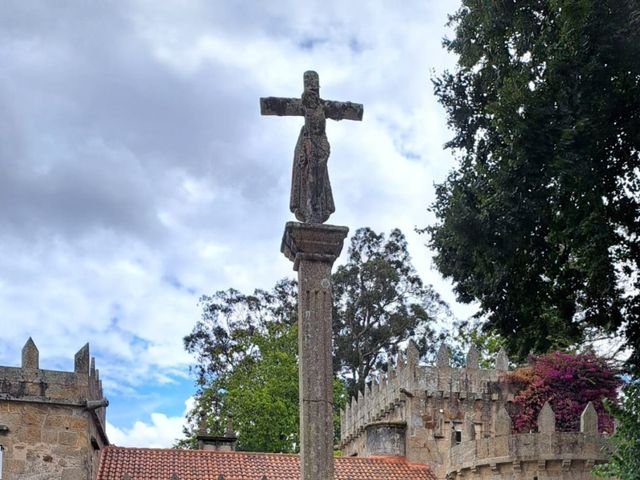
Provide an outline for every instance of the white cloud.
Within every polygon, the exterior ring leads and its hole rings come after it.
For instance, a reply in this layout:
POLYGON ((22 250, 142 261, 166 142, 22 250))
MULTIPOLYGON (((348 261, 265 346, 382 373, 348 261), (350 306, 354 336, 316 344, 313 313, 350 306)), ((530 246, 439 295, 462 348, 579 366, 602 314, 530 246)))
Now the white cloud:
POLYGON ((185 423, 185 418, 186 414, 193 406, 193 397, 190 397, 185 403, 185 411, 183 415, 174 417, 170 417, 162 413, 155 412, 150 414, 150 422, 146 422, 138 420, 129 428, 124 427, 120 428, 113 425, 108 422, 106 426, 107 434, 111 444, 119 446, 134 447, 161 448, 171 447, 178 439, 183 438, 182 429, 185 423))

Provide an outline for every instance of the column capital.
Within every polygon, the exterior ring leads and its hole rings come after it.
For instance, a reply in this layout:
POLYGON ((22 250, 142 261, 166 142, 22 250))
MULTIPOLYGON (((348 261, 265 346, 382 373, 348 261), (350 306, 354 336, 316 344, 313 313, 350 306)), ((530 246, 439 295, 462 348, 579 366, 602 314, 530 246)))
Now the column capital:
POLYGON ((349 231, 348 227, 322 224, 314 224, 295 222, 286 222, 285 229, 281 245, 281 252, 290 260, 294 263, 294 271, 298 271, 300 260, 319 261, 332 265, 340 254, 343 246, 344 241, 349 231))

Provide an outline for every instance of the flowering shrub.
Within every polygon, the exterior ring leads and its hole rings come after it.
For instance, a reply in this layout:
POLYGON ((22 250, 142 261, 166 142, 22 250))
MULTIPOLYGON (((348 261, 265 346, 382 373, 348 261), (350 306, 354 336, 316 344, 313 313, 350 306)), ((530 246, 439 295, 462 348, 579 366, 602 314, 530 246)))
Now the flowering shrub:
POLYGON ((616 377, 615 372, 601 359, 590 353, 584 354, 570 354, 556 352, 530 358, 530 364, 506 374, 505 379, 515 390, 512 416, 515 432, 520 433, 535 430, 537 417, 545 402, 549 401, 555 414, 557 431, 579 431, 580 416, 589 401, 593 402, 599 418, 599 431, 613 432, 613 419, 605 411, 602 400, 607 399, 615 403, 620 382, 616 377))

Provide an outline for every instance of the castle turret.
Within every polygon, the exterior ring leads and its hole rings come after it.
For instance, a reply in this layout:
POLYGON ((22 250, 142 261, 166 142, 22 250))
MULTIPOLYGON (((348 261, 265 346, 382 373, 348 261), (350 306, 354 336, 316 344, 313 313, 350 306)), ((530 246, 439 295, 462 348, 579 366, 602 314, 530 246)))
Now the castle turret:
POLYGON ((103 396, 102 387, 95 361, 90 356, 88 343, 75 354, 73 372, 40 369, 39 352, 33 340, 29 338, 22 351, 22 367, 0 367, 0 445, 2 449, 0 478, 15 479, 48 478, 66 480, 92 480, 95 476, 99 451, 109 443, 105 432, 106 410, 108 402, 103 396))
POLYGON ((463 368, 454 368, 451 364, 450 352, 445 344, 439 345, 434 366, 419 365, 417 347, 410 341, 405 355, 400 355, 395 363, 396 368, 390 367, 387 373, 352 400, 343 414, 341 441, 342 453, 348 456, 369 456, 379 454, 404 455, 409 462, 429 463, 439 477, 445 475, 449 449, 470 438, 483 438, 491 434, 494 429, 499 407, 507 400, 508 392, 502 392, 498 383, 501 369, 508 369, 508 359, 503 351, 496 356, 496 369, 480 369, 478 350, 472 346, 467 353, 467 365, 463 368))

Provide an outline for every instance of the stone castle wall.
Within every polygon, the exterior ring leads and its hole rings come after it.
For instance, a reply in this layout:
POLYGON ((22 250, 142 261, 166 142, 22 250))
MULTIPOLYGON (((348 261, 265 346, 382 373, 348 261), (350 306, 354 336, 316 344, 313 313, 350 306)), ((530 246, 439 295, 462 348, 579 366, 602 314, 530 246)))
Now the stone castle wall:
POLYGON ((589 403, 582 413, 579 432, 556 432, 555 427, 555 415, 548 401, 543 407, 537 419, 538 431, 534 433, 512 434, 511 420, 504 406, 497 411, 496 431, 493 437, 476 439, 467 435, 460 444, 453 446, 450 450, 446 476, 447 480, 461 480, 471 478, 481 480, 499 479, 522 480, 536 479, 543 480, 582 480, 593 479, 591 471, 595 464, 606 462, 606 438, 598 433, 598 416, 593 404, 589 403))
POLYGON ((462 443, 452 448, 446 478, 450 480, 508 478, 514 480, 549 479, 576 480, 592 479, 591 470, 595 464, 607 461, 603 455, 604 439, 599 436, 587 436, 578 432, 557 432, 550 434, 533 433, 505 436, 462 443))
POLYGON ((345 456, 366 456, 378 454, 404 454, 409 462, 429 463, 439 479, 528 479, 556 479, 581 480, 590 479, 590 469, 596 463, 607 461, 601 449, 603 439, 597 434, 597 416, 593 407, 586 414, 587 431, 573 433, 555 432, 555 418, 548 404, 539 417, 539 433, 512 436, 511 420, 505 408, 513 396, 500 381, 501 374, 508 372, 508 359, 502 350, 495 358, 495 369, 479 369, 477 352, 473 347, 468 353, 465 368, 451 368, 447 347, 441 346, 434 366, 418 366, 418 349, 410 343, 406 355, 398 357, 397 366, 379 381, 375 381, 348 403, 341 416, 341 448, 345 456), (383 436, 386 431, 394 431, 385 443, 383 436), (404 430, 404 441, 395 438, 404 430))
POLYGON ((3 480, 34 480, 39 479, 90 480, 94 478, 97 467, 99 450, 109 443, 105 433, 106 407, 109 403, 104 399, 99 374, 89 354, 89 348, 86 344, 75 356, 74 372, 68 372, 39 369, 38 349, 30 338, 23 349, 22 367, 0 367, 0 443, 3 449, 3 480))
POLYGON ((498 381, 500 374, 508 369, 508 360, 503 351, 497 356, 495 369, 480 369, 478 365, 478 355, 475 349, 468 351, 466 368, 451 368, 449 358, 449 352, 444 345, 439 349, 435 366, 423 366, 418 364, 418 351, 414 344, 410 342, 405 356, 399 356, 396 368, 370 385, 347 405, 341 416, 341 447, 344 455, 368 456, 377 453, 397 454, 391 447, 387 452, 374 452, 367 446, 372 424, 388 422, 405 425, 405 455, 408 461, 429 463, 439 477, 443 478, 449 456, 449 449, 457 442, 450 432, 462 431, 466 419, 472 422, 479 435, 491 435, 493 428, 492 420, 500 400, 506 400, 505 393, 500 391, 498 381))

